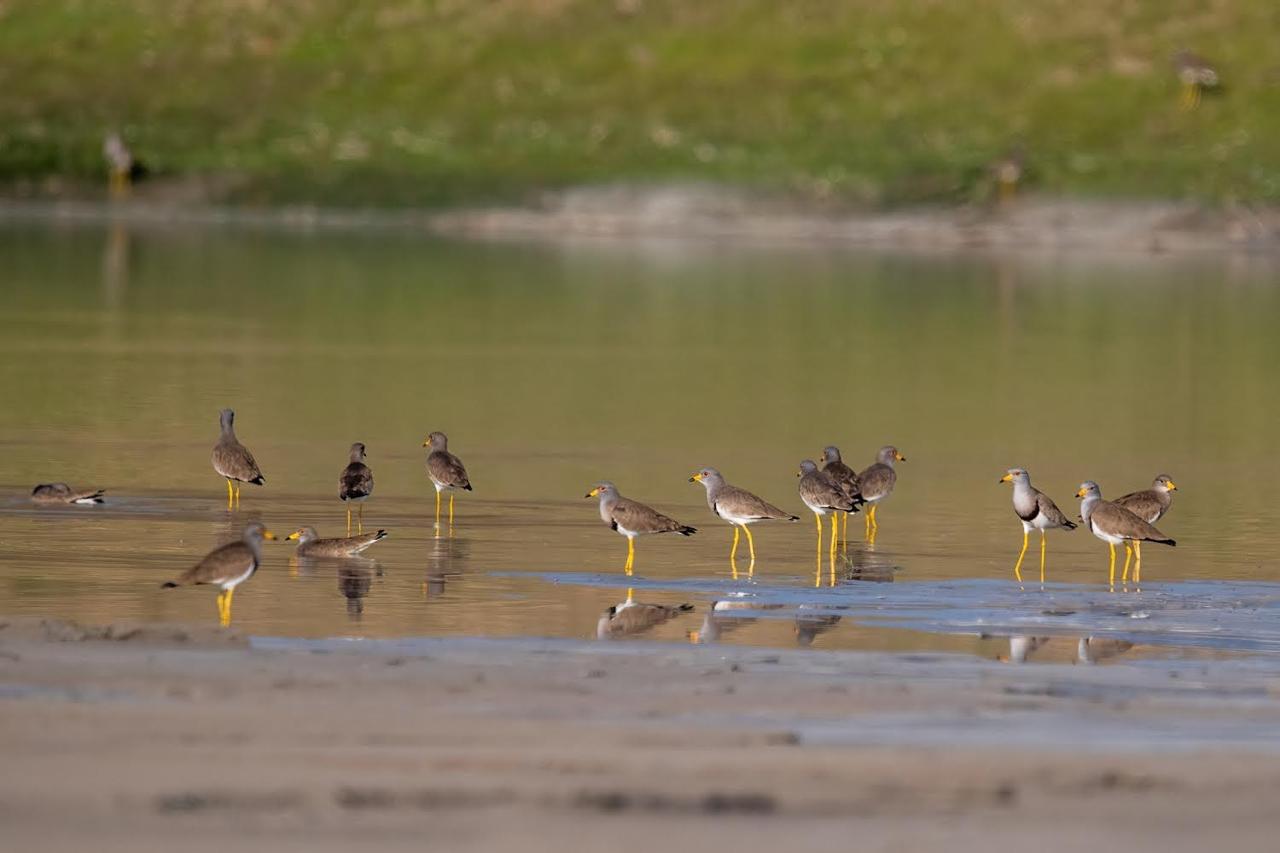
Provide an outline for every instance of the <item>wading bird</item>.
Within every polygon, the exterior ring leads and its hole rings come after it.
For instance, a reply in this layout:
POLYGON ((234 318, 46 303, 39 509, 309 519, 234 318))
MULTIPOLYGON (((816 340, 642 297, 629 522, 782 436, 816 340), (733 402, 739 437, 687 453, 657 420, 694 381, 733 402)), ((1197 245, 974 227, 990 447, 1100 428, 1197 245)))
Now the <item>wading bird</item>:
POLYGON ((1020 570, 1028 545, 1029 532, 1034 529, 1040 530, 1040 582, 1045 583, 1046 546, 1045 531, 1052 529, 1074 530, 1076 525, 1065 516, 1051 499, 1032 486, 1028 472, 1020 468, 1010 468, 999 482, 1013 482, 1012 504, 1015 512, 1021 521, 1024 529, 1024 541, 1014 569, 1016 580, 1022 581, 1020 570))
POLYGON ((233 482, 261 485, 266 482, 251 452, 237 440, 234 430, 234 411, 228 407, 220 411, 220 422, 221 434, 212 451, 211 462, 215 471, 226 479, 228 491, 228 510, 239 506, 240 498, 240 485, 233 486, 233 482))
POLYGON ((687 537, 697 532, 695 528, 682 524, 642 503, 621 496, 614 484, 608 481, 600 481, 583 497, 587 498, 598 497, 600 517, 613 530, 627 538, 628 548, 624 571, 628 575, 633 574, 635 552, 634 539, 640 535, 674 532, 687 537))
POLYGON ((171 588, 188 585, 216 585, 220 587, 217 601, 221 627, 230 625, 232 597, 236 587, 253 576, 261 563, 261 548, 263 540, 275 540, 275 535, 259 522, 251 522, 245 527, 240 540, 220 546, 209 553, 198 563, 173 580, 164 583, 162 588, 171 588))
MULTIPOLYGON (((1088 529, 1098 538, 1108 543, 1110 551, 1109 572, 1109 585, 1114 586, 1115 554, 1115 544, 1131 543, 1136 559, 1134 574, 1135 583, 1140 582, 1141 553, 1140 546, 1141 541, 1150 541, 1173 546, 1177 542, 1128 510, 1102 499, 1100 488, 1095 481, 1085 481, 1075 495, 1081 499, 1081 517, 1088 529)), ((1128 580, 1128 559, 1126 561, 1122 583, 1128 580)))
POLYGON ((426 471, 436 490, 435 525, 439 527, 441 510, 441 493, 446 490, 450 492, 448 515, 449 528, 453 527, 454 507, 454 498, 453 491, 457 489, 473 491, 465 468, 460 459, 448 451, 448 440, 445 434, 439 431, 430 433, 422 447, 430 447, 426 462, 426 471))

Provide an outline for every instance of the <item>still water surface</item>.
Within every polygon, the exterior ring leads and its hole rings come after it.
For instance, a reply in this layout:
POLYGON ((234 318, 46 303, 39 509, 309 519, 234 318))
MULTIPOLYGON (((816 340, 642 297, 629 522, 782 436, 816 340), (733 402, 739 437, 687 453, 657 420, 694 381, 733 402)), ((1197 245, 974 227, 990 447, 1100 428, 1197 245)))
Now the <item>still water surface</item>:
POLYGON ((0 612, 52 614, 90 621, 216 619, 212 589, 159 590, 159 584, 257 517, 281 534, 307 523, 332 536, 346 528, 336 483, 352 441, 366 442, 376 485, 364 519, 392 534, 367 553, 372 563, 291 564, 291 547, 268 543, 264 568, 235 595, 235 626, 256 635, 390 637, 456 635, 593 637, 601 610, 626 598, 625 540, 605 528, 584 493, 599 478, 701 530, 696 536, 639 539, 635 598, 698 608, 646 634, 645 638, 1010 655, 1009 633, 1054 635, 1036 655, 1066 661, 1088 633, 1140 643, 1124 656, 1280 650, 1275 624, 1280 606, 1280 512, 1276 505, 1280 288, 1270 262, 1238 258, 917 256, 682 243, 534 245, 445 242, 407 234, 9 225, 0 232, 4 306, 0 319, 0 612), (1074 518, 1076 486, 1091 477, 1112 497, 1169 472, 1180 488, 1161 527, 1179 546, 1145 548, 1143 591, 1105 591, 1106 547, 1083 530, 1049 534, 1049 588, 1010 579, 1022 532, 998 477, 1018 464, 1074 518), (856 540, 836 566, 817 564, 812 519, 795 494, 797 463, 832 442, 859 468, 886 442, 907 455, 873 547, 862 544, 860 517, 849 526, 856 540), (757 524, 754 578, 730 576, 730 528, 711 515, 690 473, 705 465, 803 517, 799 524, 757 524), (421 443, 428 431, 445 430, 477 489, 459 497, 454 531, 435 531, 421 443), (225 510, 225 486, 208 465, 220 406, 236 408, 239 438, 255 452, 268 484, 244 487, 240 512, 225 510), (108 488, 108 504, 94 508, 35 508, 26 499, 33 483, 54 480, 108 488), (715 600, 780 605, 707 623, 715 600))

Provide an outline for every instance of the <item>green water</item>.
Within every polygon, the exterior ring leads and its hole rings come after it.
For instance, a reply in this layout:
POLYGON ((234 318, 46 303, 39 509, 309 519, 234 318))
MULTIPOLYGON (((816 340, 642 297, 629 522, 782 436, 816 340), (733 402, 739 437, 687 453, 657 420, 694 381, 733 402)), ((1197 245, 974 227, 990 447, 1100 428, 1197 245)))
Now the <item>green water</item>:
MULTIPOLYGON (((1179 541, 1177 549, 1145 548, 1144 581, 1280 580, 1273 485, 1280 476, 1277 450, 1280 292, 1273 263, 1237 257, 903 255, 674 242, 519 245, 438 241, 418 234, 32 225, 0 229, 4 307, 0 317, 0 591, 4 612, 52 613, 93 621, 213 619, 212 591, 156 587, 257 516, 281 533, 312 523, 326 536, 345 532, 336 483, 352 441, 366 442, 376 484, 364 518, 392 535, 367 553, 377 560, 358 619, 348 608, 334 566, 289 568, 287 546, 269 546, 263 570, 235 595, 235 625, 256 634, 326 635, 487 634, 593 636, 599 611, 620 599, 621 588, 547 583, 545 573, 619 574, 626 542, 603 526, 584 491, 600 478, 700 529, 698 536, 639 539, 637 576, 729 583, 729 528, 711 515, 689 474, 704 465, 804 517, 800 523, 756 525, 757 580, 812 586, 815 567, 814 524, 795 493, 796 463, 835 443, 858 468, 889 442, 907 455, 873 549, 856 543, 849 561, 891 571, 897 583, 1009 576, 1022 532, 998 476, 1018 464, 1074 518, 1078 482, 1095 478, 1112 497, 1168 472, 1180 486, 1162 529, 1179 541), (430 430, 445 430, 477 489, 458 498, 454 533, 436 538, 421 442, 430 430), (207 461, 223 405, 236 409, 239 438, 257 455, 268 484, 244 489, 241 513, 226 512, 224 486, 207 461), (36 509, 25 500, 32 484, 53 479, 108 488, 109 504, 93 509, 36 509)), ((1049 535, 1049 580, 1083 584, 1105 580, 1106 547, 1083 530, 1049 535)), ((843 626, 820 635, 817 646, 976 649, 981 641, 843 626)), ((792 643, 790 625, 763 619, 734 641, 792 643)), ((698 625, 695 617, 663 626, 649 636, 676 640, 698 625)), ((685 600, 670 590, 645 600, 685 600)))

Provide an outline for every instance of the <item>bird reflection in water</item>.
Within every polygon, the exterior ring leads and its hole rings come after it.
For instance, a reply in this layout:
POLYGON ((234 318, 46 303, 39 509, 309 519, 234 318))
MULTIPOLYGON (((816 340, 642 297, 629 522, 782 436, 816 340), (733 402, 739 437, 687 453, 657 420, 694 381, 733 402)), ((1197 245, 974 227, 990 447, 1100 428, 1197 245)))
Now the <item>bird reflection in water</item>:
POLYGON ((438 534, 430 540, 425 571, 421 585, 421 594, 424 599, 433 600, 443 595, 448 580, 456 578, 463 574, 469 562, 471 553, 471 543, 469 538, 438 534))
POLYGON ((1039 637, 1026 635, 1012 635, 1007 638, 1009 646, 1008 655, 997 655, 997 661, 1018 664, 1029 662, 1034 655, 1043 663, 1067 663, 1096 664, 1122 655, 1134 648, 1134 644, 1128 641, 1088 636, 1077 638, 1073 650, 1070 638, 1039 637))
POLYGON ((784 609, 784 604, 765 604, 748 600, 720 600, 713 603, 708 610, 699 629, 688 633, 687 637, 690 642, 696 644, 709 644, 719 642, 725 634, 756 622, 759 617, 751 614, 763 611, 784 609))
MULTIPOLYGON (((337 568, 338 589, 346 600, 346 608, 349 619, 354 622, 360 621, 364 610, 364 600, 370 593, 376 565, 375 561, 352 558, 344 561, 337 568)), ((377 568, 377 573, 381 577, 381 569, 377 568)))
POLYGON ((797 645, 806 648, 812 645, 817 636, 833 629, 839 624, 842 618, 840 615, 827 612, 812 612, 831 610, 818 605, 799 605, 794 621, 794 633, 797 645))
POLYGON ((605 610, 598 620, 596 632, 597 639, 606 640, 639 635, 647 632, 685 613, 693 611, 694 607, 687 603, 674 606, 633 601, 633 590, 628 589, 626 600, 605 610))

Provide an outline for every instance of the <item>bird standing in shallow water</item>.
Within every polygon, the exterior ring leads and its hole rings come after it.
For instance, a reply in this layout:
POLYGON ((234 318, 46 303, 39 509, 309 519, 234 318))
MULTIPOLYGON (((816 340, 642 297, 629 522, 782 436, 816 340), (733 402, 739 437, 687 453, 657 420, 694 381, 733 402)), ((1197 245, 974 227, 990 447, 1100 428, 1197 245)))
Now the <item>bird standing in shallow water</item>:
POLYGON ((837 533, 840 515, 856 511, 856 504, 837 483, 811 460, 807 459, 800 462, 798 491, 802 501, 814 514, 817 531, 817 548, 818 572, 815 583, 821 584, 821 560, 823 529, 821 517, 831 513, 832 518, 829 557, 831 569, 831 586, 835 585, 835 560, 837 533))
POLYGON ((634 558, 634 538, 639 535, 673 532, 687 537, 696 532, 696 528, 681 524, 673 519, 660 513, 648 506, 621 496, 613 482, 603 481, 596 484, 584 497, 588 498, 599 497, 599 509, 601 517, 613 530, 626 537, 628 542, 628 552, 624 570, 627 575, 633 574, 634 558))
POLYGON ((1181 110, 1194 110, 1200 105, 1202 92, 1209 89, 1216 89, 1221 84, 1218 72, 1208 60, 1188 50, 1178 50, 1173 59, 1174 68, 1182 88, 1179 103, 1181 110))
POLYGON ((1025 469, 1011 467, 999 482, 1013 482, 1013 507, 1024 528, 1024 541, 1014 569, 1016 580, 1022 581, 1020 570, 1027 548, 1030 531, 1037 528, 1040 532, 1040 582, 1045 583, 1046 544, 1045 531, 1051 529, 1075 529, 1076 525, 1065 516, 1052 500, 1031 485, 1029 474, 1025 469))
POLYGON ((859 474, 860 493, 865 501, 872 505, 866 516, 866 527, 865 534, 868 542, 873 543, 878 530, 877 511, 878 503, 890 496, 896 484, 896 471, 894 466, 897 461, 905 461, 906 457, 893 446, 885 446, 878 451, 877 461, 859 474))
MULTIPOLYGON (((1152 525, 1156 524, 1171 507, 1172 499, 1171 492, 1178 489, 1167 473, 1156 476, 1151 488, 1127 494, 1115 500, 1115 504, 1132 512, 1140 518, 1152 525)), ((1132 552, 1130 545, 1126 541, 1126 551, 1125 572, 1126 576, 1132 552)))
POLYGON ((173 580, 163 584, 163 589, 187 585, 218 585, 221 589, 217 599, 221 627, 229 626, 231 619, 231 605, 234 589, 253 575, 260 565, 262 541, 277 538, 261 522, 251 522, 245 527, 240 540, 216 548, 195 565, 173 580))
POLYGON ((734 526, 734 536, 730 557, 733 578, 737 578, 736 555, 740 531, 746 531, 750 552, 749 574, 753 573, 755 558, 754 543, 748 525, 765 520, 779 520, 798 521, 799 517, 782 510, 747 491, 728 484, 715 468, 705 468, 689 477, 689 482, 699 482, 706 488, 708 505, 715 514, 734 526))
POLYGON ((346 505, 347 536, 351 536, 351 525, 352 519, 351 502, 358 502, 357 524, 359 533, 363 532, 362 523, 363 503, 371 494, 373 487, 373 476, 371 470, 364 462, 367 447, 361 442, 355 442, 350 449, 350 460, 340 477, 339 497, 346 505))
MULTIPOLYGON (((1115 544, 1131 543, 1136 559, 1134 574, 1135 583, 1140 582, 1141 553, 1140 546, 1141 541, 1151 541, 1173 546, 1177 543, 1128 510, 1102 499, 1100 488, 1095 481, 1085 481, 1075 495, 1081 499, 1081 517, 1088 529, 1098 538, 1108 543, 1110 548, 1109 585, 1114 586, 1115 544)), ((1128 560, 1127 559, 1122 582, 1127 581, 1128 560)))
MULTIPOLYGON (((845 492, 846 496, 858 503, 859 509, 864 501, 860 492, 860 485, 857 472, 842 461, 840 450, 834 446, 828 446, 822 451, 823 463, 822 471, 828 476, 845 492)), ((847 528, 849 513, 844 513, 841 528, 841 538, 842 544, 847 544, 847 528)))
POLYGON ((239 506, 240 496, 240 488, 237 484, 233 489, 233 482, 244 482, 261 485, 266 482, 251 452, 237 440, 234 430, 234 411, 228 407, 220 411, 220 422, 221 434, 212 451, 211 462, 215 472, 227 479, 228 495, 228 510, 239 506))
POLYGON ((472 487, 464 466, 460 459, 448 451, 448 440, 445 434, 437 431, 429 434, 422 446, 431 448, 426 460, 427 473, 436 490, 435 525, 439 527, 441 510, 441 493, 446 490, 450 491, 448 528, 453 529, 454 503, 453 491, 457 489, 472 491, 472 487))

